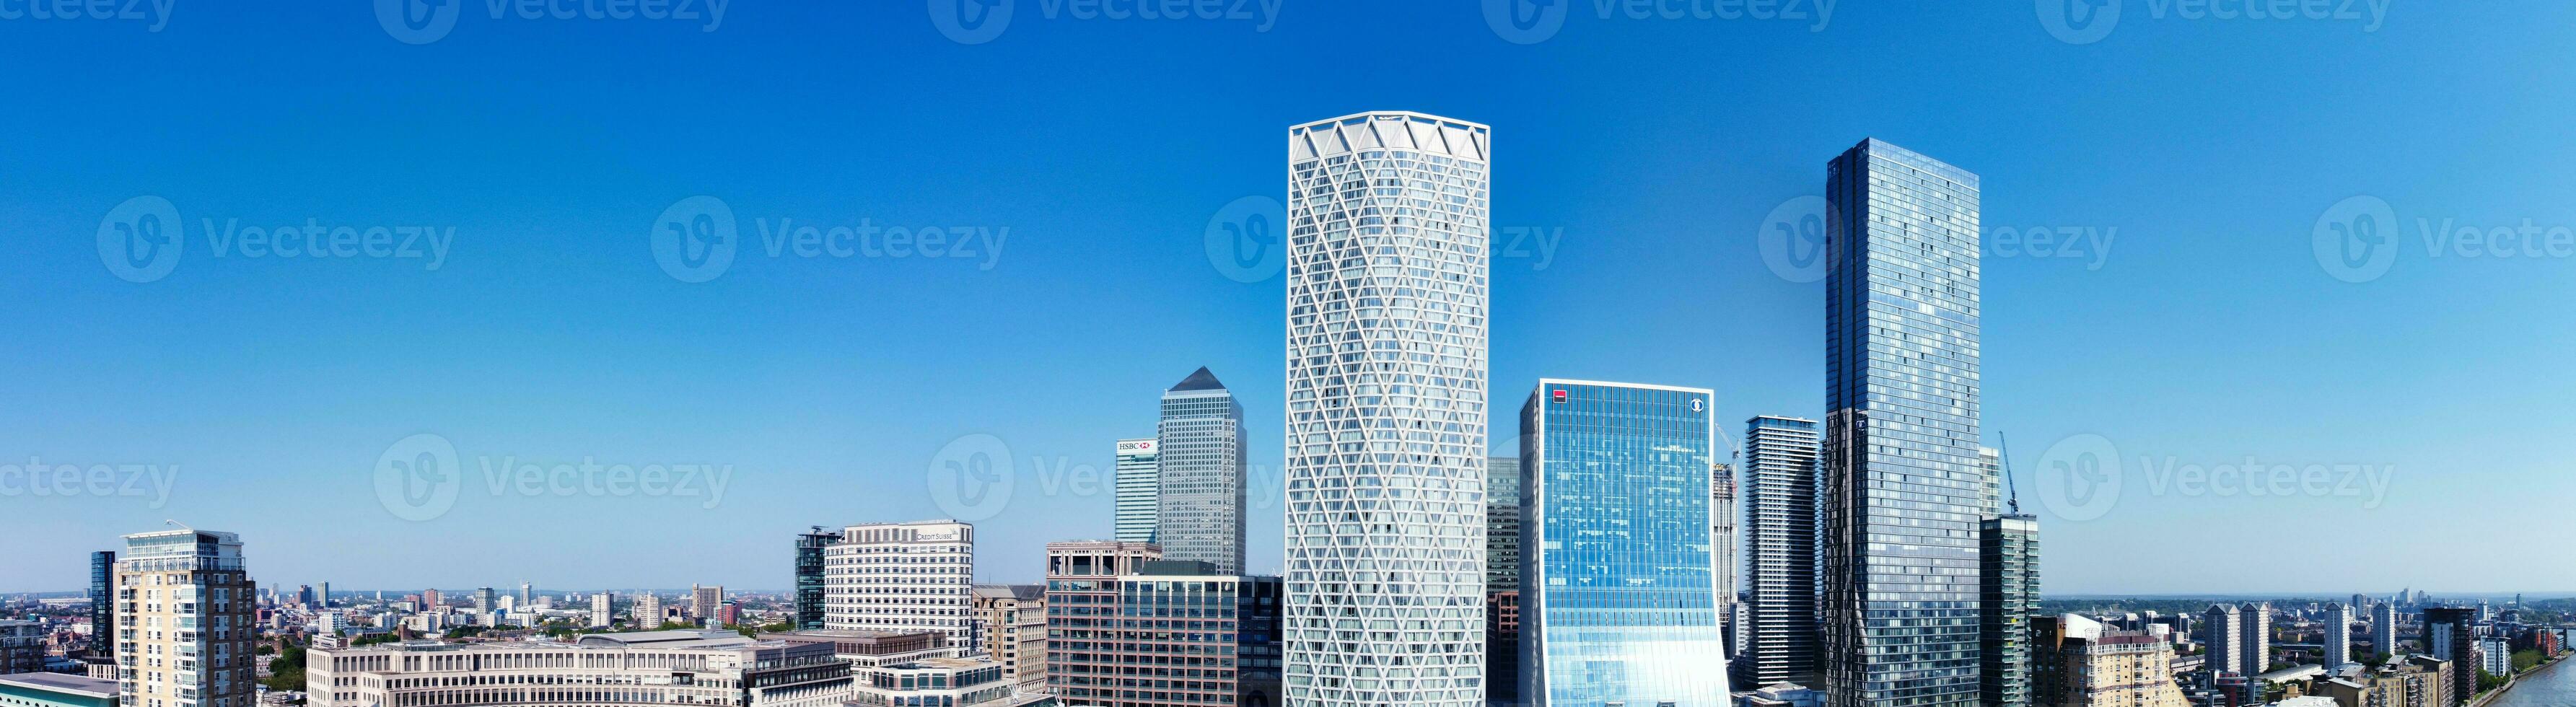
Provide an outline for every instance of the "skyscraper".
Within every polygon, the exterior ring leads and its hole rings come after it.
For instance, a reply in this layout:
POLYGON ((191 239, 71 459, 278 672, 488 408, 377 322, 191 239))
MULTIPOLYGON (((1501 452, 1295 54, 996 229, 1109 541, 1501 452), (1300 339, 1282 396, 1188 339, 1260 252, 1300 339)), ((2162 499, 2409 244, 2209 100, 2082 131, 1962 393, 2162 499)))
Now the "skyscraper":
POLYGON ((828 629, 906 632, 939 631, 947 635, 950 646, 974 647, 973 620, 974 533, 972 525, 952 520, 930 520, 901 523, 882 523, 847 526, 839 540, 826 548, 825 622, 828 629))
POLYGON ((1486 512, 1487 538, 1487 678, 1486 687, 1488 702, 1517 703, 1519 646, 1519 585, 1522 577, 1520 545, 1521 465, 1515 449, 1515 456, 1490 456, 1487 460, 1487 497, 1486 512))
POLYGON ((1164 393, 1161 400, 1156 446, 1159 481, 1156 540, 1170 560, 1209 562, 1217 575, 1238 575, 1243 572, 1246 488, 1242 407, 1209 369, 1201 367, 1164 393))
POLYGON ((819 526, 815 526, 810 533, 801 533, 797 537, 794 565, 794 624, 797 630, 816 630, 826 628, 826 549, 840 540, 840 533, 827 532, 819 526))
POLYGON ((1763 415, 1747 420, 1742 491, 1748 618, 1744 654, 1735 661, 1737 686, 1746 690, 1782 682, 1801 682, 1816 686, 1818 635, 1816 620, 1817 461, 1820 425, 1814 420, 1763 415))
POLYGON ((1489 205, 1489 127, 1409 112, 1375 112, 1295 126, 1288 134, 1286 470, 1287 516, 1286 695, 1296 707, 1480 707, 1484 697, 1484 553, 1489 205))
POLYGON ((2477 639, 2475 626, 2477 609, 2470 607, 2441 607, 2424 607, 2423 614, 2425 648, 2434 658, 2451 662, 2451 682, 2449 694, 2452 704, 2464 704, 2476 694, 2478 662, 2473 656, 2477 639))
POLYGON ((723 623, 717 622, 720 609, 724 602, 724 588, 720 585, 701 585, 693 584, 691 588, 690 603, 690 618, 704 628, 723 628, 723 623))
POLYGON ((316 600, 316 606, 322 608, 326 608, 330 606, 331 586, 328 581, 319 583, 316 600))
POLYGON ((2213 678, 2220 673, 2234 673, 2241 676, 2244 627, 2242 615, 2237 607, 2223 604, 2214 604, 2205 613, 2203 644, 2206 650, 2205 666, 2213 678))
POLYGON ((97 551, 92 553, 89 595, 91 602, 89 611, 92 621, 91 633, 88 637, 89 653, 94 656, 113 658, 115 653, 116 615, 115 587, 117 555, 115 551, 97 551))
POLYGON ((1524 489, 1521 690, 1523 700, 1546 705, 1727 705, 1730 693, 1723 673, 1712 669, 1726 663, 1711 548, 1715 543, 1709 485, 1715 445, 1711 390, 1542 378, 1520 413, 1524 489))
POLYGON ((1830 162, 1827 183, 1827 413, 1822 490, 1822 654, 1829 707, 1974 705, 1979 692, 1979 529, 1992 485, 1979 457, 1979 180, 1975 174, 1872 138, 1830 162))
POLYGON ((2323 642, 2324 666, 2329 670, 2347 663, 2354 662, 2351 652, 2350 627, 2353 622, 2352 605, 2337 602, 2327 605, 2321 633, 2323 642))
POLYGON ((1156 542, 1160 485, 1156 439, 1150 438, 1117 440, 1116 448, 1114 486, 1115 490, 1115 541, 1149 543, 1156 542))
POLYGON ((629 627, 634 630, 655 630, 664 624, 668 615, 659 595, 648 591, 638 593, 632 601, 629 612, 630 616, 629 627))
POLYGON ((1733 467, 1729 464, 1712 464, 1710 471, 1710 514, 1712 526, 1711 564, 1714 574, 1717 601, 1722 627, 1732 630, 1733 606, 1736 602, 1737 592, 1736 586, 1738 525, 1736 508, 1737 486, 1733 467))
POLYGON ((2035 515, 2010 513, 1988 518, 1981 524, 1981 701, 1987 707, 2028 707, 2031 703, 2031 639, 2030 620, 2039 608, 2040 588, 2038 521, 2035 515))
POLYGON ((442 613, 447 609, 441 594, 438 589, 427 589, 422 592, 422 611, 426 613, 442 613))
POLYGON ((252 707, 256 677, 253 662, 256 617, 254 584, 246 576, 240 539, 233 533, 179 529, 125 535, 126 548, 116 565, 117 616, 115 625, 129 627, 134 636, 119 640, 115 657, 122 670, 120 705, 139 707, 252 707))
POLYGON ((534 607, 534 599, 532 583, 523 581, 519 586, 518 595, 518 606, 524 608, 534 607))
POLYGON ((478 587, 473 597, 474 611, 478 614, 487 614, 497 608, 497 596, 494 587, 478 587))
POLYGON ((2371 624, 2372 646, 2371 650, 2376 654, 2388 656, 2392 660, 2397 657, 2397 643, 2396 638, 2397 618, 2396 605, 2390 601, 2374 604, 2371 624))
POLYGON ((597 627, 612 627, 614 623, 614 593, 604 591, 591 595, 590 601, 591 625, 597 627))
POLYGON ((2242 627, 2240 651, 2236 654, 2240 671, 2250 679, 2268 671, 2270 664, 2270 647, 2271 605, 2267 602, 2246 602, 2240 608, 2242 627))

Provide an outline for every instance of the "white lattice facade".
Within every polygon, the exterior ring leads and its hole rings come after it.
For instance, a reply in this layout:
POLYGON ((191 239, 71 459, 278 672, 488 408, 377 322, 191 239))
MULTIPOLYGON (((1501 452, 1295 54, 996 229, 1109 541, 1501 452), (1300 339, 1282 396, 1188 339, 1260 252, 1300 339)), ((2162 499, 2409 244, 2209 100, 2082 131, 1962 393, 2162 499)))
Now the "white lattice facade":
POLYGON ((1489 198, 1489 128, 1411 112, 1362 113, 1292 128, 1289 137, 1288 366, 1285 446, 1288 508, 1285 695, 1291 707, 1481 707, 1485 693, 1485 489, 1489 198))

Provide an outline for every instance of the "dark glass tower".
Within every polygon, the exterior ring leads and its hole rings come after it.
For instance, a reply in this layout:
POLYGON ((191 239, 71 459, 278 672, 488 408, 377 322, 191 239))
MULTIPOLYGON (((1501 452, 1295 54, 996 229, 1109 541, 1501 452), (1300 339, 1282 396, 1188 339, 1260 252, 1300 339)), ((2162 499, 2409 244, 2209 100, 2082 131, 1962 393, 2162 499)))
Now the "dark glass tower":
POLYGON ((1991 482, 1980 460, 1979 179, 1975 174, 1872 138, 1831 161, 1828 175, 1827 414, 1822 472, 1822 649, 1828 707, 1970 707, 1978 703, 1980 684, 1980 532, 1991 482))
POLYGON ((91 602, 92 634, 89 638, 89 650, 93 656, 113 657, 116 633, 114 587, 117 554, 113 551, 97 551, 92 554, 90 581, 88 593, 91 602))
POLYGON ((840 539, 840 534, 816 528, 815 532, 798 535, 795 565, 795 625, 800 630, 816 630, 826 628, 825 615, 825 549, 840 539))

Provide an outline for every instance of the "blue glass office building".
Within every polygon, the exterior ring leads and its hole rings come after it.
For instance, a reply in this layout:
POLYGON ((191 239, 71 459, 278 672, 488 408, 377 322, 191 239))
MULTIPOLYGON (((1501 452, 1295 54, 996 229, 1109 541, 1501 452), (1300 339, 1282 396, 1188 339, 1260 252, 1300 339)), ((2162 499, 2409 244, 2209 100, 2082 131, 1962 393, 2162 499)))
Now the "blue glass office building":
POLYGON ((1830 162, 1828 176, 1827 399, 1821 504, 1823 664, 1828 707, 1976 706, 1980 687, 1980 526, 1989 509, 1990 476, 1980 458, 1979 177, 1885 141, 1867 140, 1830 162))
POLYGON ((1716 541, 1711 521, 1712 393, 1705 389, 1543 379, 1521 413, 1523 483, 1520 699, 1536 705, 1723 707, 1730 701, 1711 548, 1716 541))

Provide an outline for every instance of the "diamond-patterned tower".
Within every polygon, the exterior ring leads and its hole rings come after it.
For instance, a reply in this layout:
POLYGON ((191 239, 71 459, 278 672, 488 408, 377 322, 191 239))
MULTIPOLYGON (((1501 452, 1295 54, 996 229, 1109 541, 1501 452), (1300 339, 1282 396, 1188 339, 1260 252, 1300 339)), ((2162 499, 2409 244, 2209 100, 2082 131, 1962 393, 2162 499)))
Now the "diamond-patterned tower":
POLYGON ((1286 459, 1287 529, 1286 697, 1291 707, 1482 707, 1485 691, 1485 492, 1488 265, 1489 127, 1411 112, 1371 112, 1292 127, 1289 136, 1288 350, 1286 459))

